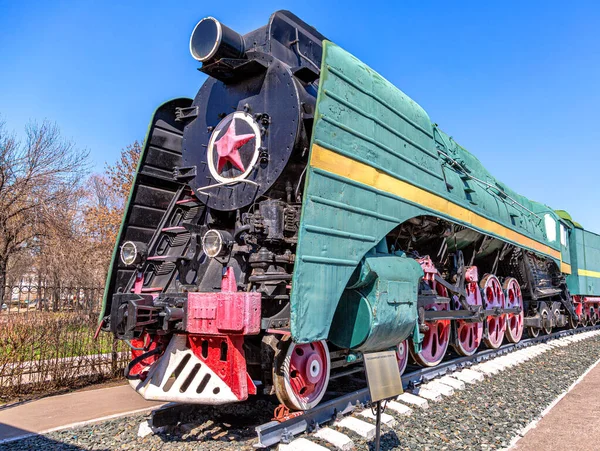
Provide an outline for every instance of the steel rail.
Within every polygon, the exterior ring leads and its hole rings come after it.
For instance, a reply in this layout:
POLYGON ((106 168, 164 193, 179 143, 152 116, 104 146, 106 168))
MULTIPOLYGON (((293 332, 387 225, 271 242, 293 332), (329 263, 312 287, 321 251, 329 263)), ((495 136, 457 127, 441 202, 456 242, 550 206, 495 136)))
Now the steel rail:
MULTIPOLYGON (((358 408, 362 408, 370 402, 369 388, 365 388, 334 398, 283 422, 273 421, 255 427, 258 437, 258 443, 253 446, 257 448, 265 448, 280 443, 289 443, 294 436, 307 431, 311 432, 318 428, 321 424, 336 420, 352 412, 358 408)), ((506 344, 497 349, 485 349, 471 356, 454 358, 431 368, 422 368, 403 375, 402 380, 404 389, 409 389, 438 377, 499 356, 507 354, 532 345, 546 342, 563 337, 600 329, 600 325, 559 331, 550 334, 526 339, 514 344, 506 344)))

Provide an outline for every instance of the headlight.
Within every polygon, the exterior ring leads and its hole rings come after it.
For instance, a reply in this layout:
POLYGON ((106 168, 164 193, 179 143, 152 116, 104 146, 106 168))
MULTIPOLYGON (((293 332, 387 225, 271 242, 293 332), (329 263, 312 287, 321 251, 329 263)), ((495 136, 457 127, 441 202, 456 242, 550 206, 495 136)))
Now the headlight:
POLYGON ((224 255, 232 241, 232 237, 228 232, 215 230, 208 230, 204 235, 202 239, 202 244, 204 253, 209 257, 213 258, 219 256, 224 255))
POLYGON ((131 241, 127 241, 121 246, 120 255, 121 260, 125 265, 129 266, 141 263, 145 259, 146 255, 147 247, 144 243, 131 241))

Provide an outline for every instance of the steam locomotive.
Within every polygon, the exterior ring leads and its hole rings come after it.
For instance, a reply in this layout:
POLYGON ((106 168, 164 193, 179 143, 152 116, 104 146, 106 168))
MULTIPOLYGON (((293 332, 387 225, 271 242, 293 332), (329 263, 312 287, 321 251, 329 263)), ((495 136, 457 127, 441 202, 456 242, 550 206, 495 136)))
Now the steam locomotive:
POLYGON ((109 272, 100 326, 130 344, 132 356, 125 372, 133 388, 147 399, 216 405, 241 401, 256 393, 273 394, 291 410, 307 410, 320 403, 330 380, 360 367, 364 353, 395 348, 401 372, 410 359, 423 366, 435 366, 446 356, 450 344, 459 355, 472 355, 482 346, 497 348, 505 341, 518 342, 525 332, 531 336, 598 321, 600 301, 600 237, 583 229, 564 211, 556 211, 516 193, 494 178, 473 156, 437 127, 417 103, 361 62, 288 11, 278 11, 271 16, 267 25, 242 36, 210 16, 200 21, 191 34, 190 51, 208 77, 194 99, 178 98, 159 106, 151 121, 109 272))

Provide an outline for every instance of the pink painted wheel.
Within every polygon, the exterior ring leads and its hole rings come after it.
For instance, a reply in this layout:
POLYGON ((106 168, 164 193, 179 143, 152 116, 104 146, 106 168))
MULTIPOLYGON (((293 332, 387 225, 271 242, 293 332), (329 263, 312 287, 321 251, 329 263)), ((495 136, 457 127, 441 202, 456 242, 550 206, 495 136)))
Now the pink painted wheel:
POLYGON ((396 351, 396 355, 398 363, 399 370, 401 375, 403 374, 407 366, 409 353, 409 344, 408 340, 404 340, 397 346, 396 351))
MULTIPOLYGON (((453 347, 458 354, 464 356, 470 356, 474 354, 480 345, 483 335, 483 322, 468 322, 464 320, 456 320, 454 324, 454 336, 453 347)), ((466 300, 469 305, 482 305, 482 299, 480 290, 476 282, 470 282, 465 285, 465 290, 467 295, 466 300)), ((458 298, 453 298, 453 305, 455 310, 461 310, 462 306, 458 298)))
POLYGON ((587 305, 586 303, 586 315, 587 319, 586 321, 588 325, 595 326, 597 322, 597 314, 598 308, 597 304, 588 303, 587 305))
MULTIPOLYGON (((480 286, 482 291, 483 303, 486 310, 497 308, 504 308, 505 300, 504 293, 501 285, 497 277, 491 274, 487 274, 480 282, 480 286)), ((506 313, 499 316, 488 316, 486 320, 486 333, 483 340, 488 348, 496 349, 500 347, 504 338, 506 326, 506 313)))
POLYGON ((574 309, 577 316, 577 320, 574 316, 569 315, 569 324, 570 328, 574 329, 578 327, 583 316, 583 305, 579 297, 575 296, 573 297, 574 301, 574 309))
POLYGON ((508 341, 515 344, 521 340, 524 328, 524 322, 523 299, 520 286, 518 282, 515 278, 509 278, 504 281, 505 304, 505 308, 521 308, 521 313, 511 313, 507 314, 505 336, 508 341))
POLYGON ((328 385, 331 365, 328 347, 324 340, 305 344, 297 344, 288 339, 287 348, 283 348, 280 355, 284 359, 278 358, 273 376, 276 394, 281 403, 294 410, 307 410, 316 406, 324 396, 328 385))
MULTIPOLYGON (((414 352, 414 346, 410 346, 410 353, 414 360, 421 366, 430 367, 438 365, 442 360, 447 350, 450 339, 450 320, 427 321, 428 330, 424 334, 421 351, 418 353, 414 352)), ((440 296, 447 297, 448 293, 446 288, 433 280, 428 282, 434 291, 440 296)), ((433 303, 425 306, 425 311, 444 311, 449 310, 449 304, 433 303)))
POLYGON ((583 327, 585 327, 589 326, 590 322, 590 309, 589 304, 585 303, 584 306, 583 313, 581 317, 580 322, 583 327))

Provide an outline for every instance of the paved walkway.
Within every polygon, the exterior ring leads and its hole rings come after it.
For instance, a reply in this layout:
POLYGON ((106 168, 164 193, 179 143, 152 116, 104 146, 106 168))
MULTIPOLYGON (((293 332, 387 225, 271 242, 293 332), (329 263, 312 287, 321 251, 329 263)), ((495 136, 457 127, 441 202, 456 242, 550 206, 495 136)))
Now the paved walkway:
POLYGON ((128 385, 72 392, 68 394, 50 397, 23 403, 8 407, 0 407, 0 443, 5 440, 34 433, 48 432, 67 426, 102 418, 117 416, 138 411, 149 410, 165 403, 146 401, 128 385))
POLYGON ((600 427, 600 363, 586 375, 581 382, 577 385, 542 418, 536 427, 530 430, 514 447, 513 451, 527 451, 550 450, 556 451, 569 450, 583 451, 600 449, 598 434, 600 427))

